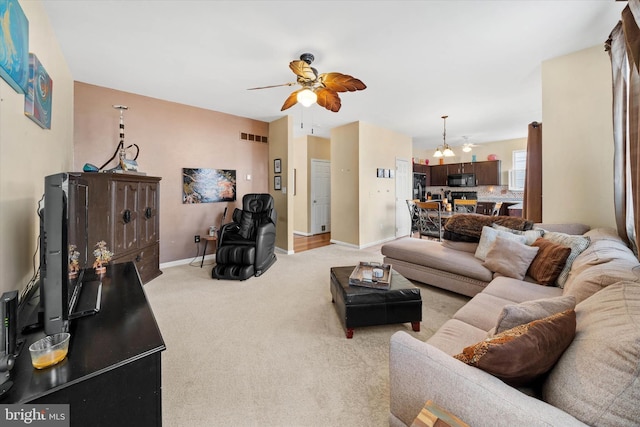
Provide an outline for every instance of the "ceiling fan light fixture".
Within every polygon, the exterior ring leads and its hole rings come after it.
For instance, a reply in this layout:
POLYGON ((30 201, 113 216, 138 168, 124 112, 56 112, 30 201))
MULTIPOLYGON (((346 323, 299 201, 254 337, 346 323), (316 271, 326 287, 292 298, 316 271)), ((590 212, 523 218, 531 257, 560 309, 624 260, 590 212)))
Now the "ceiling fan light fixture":
POLYGON ((297 101, 305 107, 309 107, 314 104, 317 100, 317 96, 315 92, 309 88, 305 88, 297 93, 297 101))
POLYGON ((472 148, 468 145, 464 145, 462 149, 463 152, 471 152, 472 150, 472 148))

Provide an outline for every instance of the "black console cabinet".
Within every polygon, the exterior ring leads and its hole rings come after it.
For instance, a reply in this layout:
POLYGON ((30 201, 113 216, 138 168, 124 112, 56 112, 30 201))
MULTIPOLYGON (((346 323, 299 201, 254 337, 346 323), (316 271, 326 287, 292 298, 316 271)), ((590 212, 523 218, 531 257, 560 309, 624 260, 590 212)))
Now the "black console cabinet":
MULTIPOLYGON (((142 287, 137 269, 132 262, 109 265, 103 281, 101 310, 97 314, 74 320, 71 325, 71 338, 68 356, 60 364, 41 370, 32 368, 28 346, 45 335, 43 331, 23 336, 25 343, 10 376, 14 385, 2 399, 0 403, 70 404, 70 425, 79 427, 92 426, 162 426, 161 393, 161 353, 166 347, 142 287)), ((20 313, 20 326, 27 324, 35 318, 38 302, 34 301, 20 313)))

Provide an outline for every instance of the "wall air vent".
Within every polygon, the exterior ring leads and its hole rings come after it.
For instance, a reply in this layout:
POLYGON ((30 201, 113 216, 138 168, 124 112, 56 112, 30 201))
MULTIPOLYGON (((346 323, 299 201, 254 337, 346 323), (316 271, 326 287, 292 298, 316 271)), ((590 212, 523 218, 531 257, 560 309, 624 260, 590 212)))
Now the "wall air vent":
POLYGON ((240 140, 242 140, 256 142, 268 143, 268 138, 269 137, 265 136, 258 135, 242 132, 240 134, 240 140))

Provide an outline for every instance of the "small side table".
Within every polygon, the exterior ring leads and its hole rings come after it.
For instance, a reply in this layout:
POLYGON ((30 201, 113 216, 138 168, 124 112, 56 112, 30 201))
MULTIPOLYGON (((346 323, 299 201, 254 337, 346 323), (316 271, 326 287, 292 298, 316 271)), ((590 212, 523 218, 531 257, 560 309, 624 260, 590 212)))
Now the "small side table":
POLYGON ((206 253, 207 246, 209 241, 216 242, 217 242, 217 237, 216 235, 212 236, 208 235, 205 235, 202 237, 205 242, 202 258, 201 263, 201 269, 203 266, 204 260, 206 253))

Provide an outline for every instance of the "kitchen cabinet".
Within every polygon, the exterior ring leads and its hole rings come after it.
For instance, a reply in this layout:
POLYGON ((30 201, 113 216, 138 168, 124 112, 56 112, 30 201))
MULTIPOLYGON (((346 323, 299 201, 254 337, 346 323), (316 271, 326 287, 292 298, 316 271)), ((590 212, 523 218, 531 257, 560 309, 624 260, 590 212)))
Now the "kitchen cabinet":
POLYGON ((421 164, 413 163, 413 172, 416 173, 424 173, 424 174, 428 173, 429 169, 429 166, 425 164, 421 164))
POLYGON ((88 241, 91 248, 102 239, 113 253, 112 263, 120 263, 131 261, 135 263, 143 284, 162 274, 159 268, 159 182, 161 178, 130 174, 90 173, 83 173, 81 178, 88 183, 89 196, 88 227, 88 241))
POLYGON ((457 163, 449 164, 448 167, 448 174, 474 173, 474 163, 468 162, 466 163, 457 163))
POLYGON ((474 172, 476 176, 476 181, 477 185, 501 185, 501 160, 496 160, 494 161, 487 161, 477 162, 473 163, 474 167, 474 172))
POLYGON ((452 165, 442 164, 444 165, 435 165, 430 167, 430 186, 447 186, 448 167, 452 165))
POLYGON ((430 186, 447 186, 447 177, 449 174, 472 173, 476 175, 476 186, 491 185, 501 185, 501 160, 494 161, 469 162, 465 163, 453 163, 440 165, 436 165, 429 167, 430 171, 430 186))

